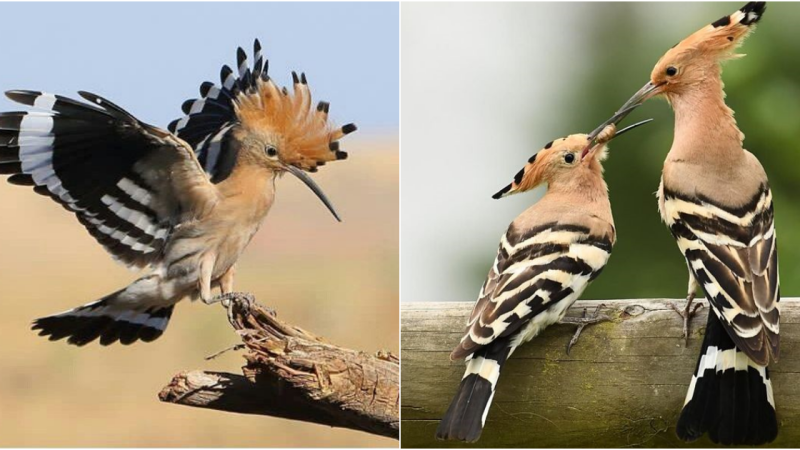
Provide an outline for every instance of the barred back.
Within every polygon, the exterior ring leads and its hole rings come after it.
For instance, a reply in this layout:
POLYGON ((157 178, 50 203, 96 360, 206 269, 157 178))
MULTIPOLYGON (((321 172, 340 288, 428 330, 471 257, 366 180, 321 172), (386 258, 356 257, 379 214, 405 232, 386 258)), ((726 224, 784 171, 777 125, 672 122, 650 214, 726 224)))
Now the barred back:
POLYGON ((527 341, 545 327, 559 320, 568 307, 601 272, 609 258, 614 240, 614 231, 611 225, 606 226, 607 232, 601 235, 593 234, 589 226, 550 222, 528 229, 519 229, 513 224, 502 238, 496 259, 481 290, 479 298, 469 320, 466 333, 451 355, 452 359, 464 358, 501 337, 507 337, 524 327, 527 332, 517 337, 517 344, 527 341))
POLYGON ((780 299, 777 246, 771 190, 767 184, 763 184, 746 204, 735 208, 719 204, 704 196, 683 194, 662 186, 663 208, 662 213, 687 261, 688 266, 705 293, 715 313, 737 346, 758 364, 767 365, 771 357, 776 361, 779 356, 779 341, 780 315, 778 306, 780 299))

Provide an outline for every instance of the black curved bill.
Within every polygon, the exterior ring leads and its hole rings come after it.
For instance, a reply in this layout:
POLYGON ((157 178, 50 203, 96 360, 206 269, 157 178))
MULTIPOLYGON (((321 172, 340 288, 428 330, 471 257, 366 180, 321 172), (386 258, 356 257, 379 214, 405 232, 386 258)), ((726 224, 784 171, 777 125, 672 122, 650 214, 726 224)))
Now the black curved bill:
POLYGON ((324 204, 336 219, 337 221, 341 222, 342 220, 329 200, 318 185, 302 170, 290 165, 286 165, 286 170, 302 181, 307 187, 311 189, 314 193, 324 204))

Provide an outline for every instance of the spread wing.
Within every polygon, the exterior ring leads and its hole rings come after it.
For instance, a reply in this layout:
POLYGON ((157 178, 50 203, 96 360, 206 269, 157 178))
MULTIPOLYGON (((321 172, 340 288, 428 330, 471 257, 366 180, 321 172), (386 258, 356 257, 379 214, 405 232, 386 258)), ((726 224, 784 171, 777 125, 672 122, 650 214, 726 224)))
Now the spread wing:
POLYGON ((613 243, 613 227, 608 226, 608 232, 602 235, 592 234, 587 227, 553 222, 527 230, 517 230, 513 224, 502 238, 496 259, 481 290, 479 297, 468 323, 466 333, 451 355, 452 359, 465 357, 501 337, 509 336, 533 321, 541 329, 561 318, 561 314, 583 291, 590 282, 599 275, 609 258, 613 243))
POLYGON ((200 98, 186 100, 181 106, 185 116, 170 123, 167 128, 194 148, 200 163, 211 177, 213 183, 219 183, 228 177, 231 173, 237 157, 237 147, 233 143, 231 138, 233 129, 239 121, 236 114, 235 100, 240 93, 254 91, 257 86, 257 80, 269 82, 268 69, 268 62, 264 57, 260 43, 256 38, 253 51, 254 63, 251 70, 246 53, 242 48, 237 48, 237 73, 225 64, 220 71, 220 83, 216 85, 207 81, 200 85, 200 98))
POLYGON ((111 102, 93 94, 81 92, 81 96, 92 104, 41 92, 27 91, 8 91, 7 96, 12 100, 33 107, 34 111, 0 113, 0 174, 12 175, 7 180, 13 184, 33 186, 37 193, 49 196, 75 214, 93 237, 116 259, 131 267, 143 267, 158 262, 172 229, 180 220, 181 215, 195 211, 214 199, 215 191, 189 145, 168 132, 143 123, 111 102))
POLYGON ((664 206, 667 222, 696 279, 701 285, 712 307, 736 345, 758 364, 768 365, 770 352, 776 361, 779 355, 779 314, 778 303, 780 299, 776 237, 773 219, 772 193, 767 184, 763 184, 751 201, 741 207, 731 208, 715 204, 705 197, 681 195, 664 188, 664 206))

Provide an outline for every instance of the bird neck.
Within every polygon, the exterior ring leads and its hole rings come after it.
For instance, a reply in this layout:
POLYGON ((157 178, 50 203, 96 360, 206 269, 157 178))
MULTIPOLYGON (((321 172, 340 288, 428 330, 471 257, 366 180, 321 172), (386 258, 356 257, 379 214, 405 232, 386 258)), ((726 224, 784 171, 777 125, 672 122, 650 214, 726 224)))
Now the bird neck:
POLYGON ((231 205, 236 208, 241 208, 241 211, 248 211, 251 220, 259 221, 265 216, 274 201, 276 172, 261 165, 244 163, 240 161, 236 166, 229 177, 217 185, 222 198, 227 205, 231 205))
POLYGON ((559 177, 554 179, 548 183, 548 187, 547 196, 560 201, 564 201, 589 205, 594 205, 595 209, 602 211, 608 211, 609 215, 608 221, 611 222, 610 215, 610 203, 608 195, 608 187, 601 174, 596 168, 588 167, 583 168, 579 168, 579 173, 564 174, 570 176, 559 177))
POLYGON ((668 97, 675 113, 674 141, 668 159, 673 159, 696 162, 717 161, 721 158, 739 158, 744 156, 742 144, 744 136, 739 129, 733 116, 734 112, 725 104, 724 97, 723 84, 721 80, 719 67, 717 63, 709 70, 703 80, 685 88, 678 93, 673 94, 668 97))

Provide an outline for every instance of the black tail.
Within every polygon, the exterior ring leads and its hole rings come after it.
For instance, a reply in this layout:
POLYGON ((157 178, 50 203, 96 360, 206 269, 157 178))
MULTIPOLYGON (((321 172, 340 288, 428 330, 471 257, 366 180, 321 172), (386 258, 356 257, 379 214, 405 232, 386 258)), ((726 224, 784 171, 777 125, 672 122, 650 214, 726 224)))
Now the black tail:
POLYGON ((513 350, 509 338, 502 338, 472 354, 467 361, 467 369, 456 394, 436 431, 436 438, 444 440, 459 440, 469 442, 476 442, 480 437, 493 396, 497 381, 502 367, 513 350))
POLYGON ((713 442, 728 445, 758 445, 772 442, 777 435, 777 424, 771 383, 767 366, 758 366, 735 346, 715 313, 710 313, 700 358, 687 395, 685 404, 678 421, 676 431, 679 438, 685 441, 694 441, 707 432, 713 442))
POLYGON ((151 342, 162 335, 171 316, 174 306, 154 307, 141 310, 127 309, 122 305, 113 301, 120 291, 97 301, 63 313, 38 319, 33 323, 32 330, 39 330, 39 336, 49 336, 49 340, 54 341, 66 338, 69 344, 83 346, 99 338, 101 345, 109 345, 117 341, 125 345, 141 340, 145 342, 151 342))

